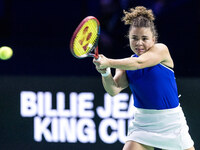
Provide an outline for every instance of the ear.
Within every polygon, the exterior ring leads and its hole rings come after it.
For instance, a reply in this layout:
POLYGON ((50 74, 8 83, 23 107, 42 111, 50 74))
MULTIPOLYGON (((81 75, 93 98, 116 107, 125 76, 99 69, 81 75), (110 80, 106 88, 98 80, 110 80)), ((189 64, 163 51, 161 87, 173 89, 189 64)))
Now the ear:
POLYGON ((153 36, 153 41, 155 45, 156 39, 156 38, 157 37, 153 36))

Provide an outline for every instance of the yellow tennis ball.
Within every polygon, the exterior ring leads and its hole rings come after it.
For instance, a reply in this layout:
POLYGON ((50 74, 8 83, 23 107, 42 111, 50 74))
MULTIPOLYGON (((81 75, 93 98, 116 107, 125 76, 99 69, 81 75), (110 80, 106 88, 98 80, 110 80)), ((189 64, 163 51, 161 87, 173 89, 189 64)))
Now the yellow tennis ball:
POLYGON ((12 56, 13 55, 13 51, 10 47, 6 46, 2 46, 0 49, 0 59, 5 60, 10 59, 12 56))

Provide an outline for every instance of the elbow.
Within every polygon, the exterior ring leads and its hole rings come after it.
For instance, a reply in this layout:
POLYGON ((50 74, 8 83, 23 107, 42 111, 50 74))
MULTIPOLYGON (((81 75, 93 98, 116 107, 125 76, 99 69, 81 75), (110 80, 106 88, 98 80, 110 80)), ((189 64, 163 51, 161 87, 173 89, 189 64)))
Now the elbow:
POLYGON ((113 97, 117 95, 118 94, 112 93, 107 93, 112 97, 113 97))
POLYGON ((136 66, 136 70, 142 69, 146 67, 144 63, 142 62, 138 62, 136 66))
POLYGON ((112 97, 116 96, 119 92, 106 92, 112 97))
POLYGON ((141 62, 136 61, 132 64, 129 64, 131 65, 124 69, 125 70, 135 70, 142 69, 143 63, 141 62))

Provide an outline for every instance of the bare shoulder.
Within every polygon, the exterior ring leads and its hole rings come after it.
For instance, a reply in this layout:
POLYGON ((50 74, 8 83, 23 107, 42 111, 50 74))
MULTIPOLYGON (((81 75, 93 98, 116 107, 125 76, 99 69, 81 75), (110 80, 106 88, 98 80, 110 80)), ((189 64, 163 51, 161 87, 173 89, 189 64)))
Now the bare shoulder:
POLYGON ((174 66, 173 60, 172 59, 168 48, 165 44, 161 43, 157 43, 153 46, 156 46, 154 47, 160 51, 160 54, 161 52, 164 57, 163 61, 161 62, 162 64, 167 66, 171 68, 175 67, 174 66))
POLYGON ((169 52, 168 48, 165 44, 161 43, 156 43, 154 46, 155 48, 163 52, 169 52))

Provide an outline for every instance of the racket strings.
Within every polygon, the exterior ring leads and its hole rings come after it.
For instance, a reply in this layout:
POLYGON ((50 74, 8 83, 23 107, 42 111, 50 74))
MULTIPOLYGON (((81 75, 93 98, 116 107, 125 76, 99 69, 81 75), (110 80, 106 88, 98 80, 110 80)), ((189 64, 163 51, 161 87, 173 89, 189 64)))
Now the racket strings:
POLYGON ((96 21, 94 20, 90 20, 88 21, 82 26, 77 34, 77 35, 74 41, 73 46, 74 51, 77 56, 82 56, 90 52, 96 45, 98 38, 98 25, 96 21))
POLYGON ((88 23, 88 27, 87 25, 83 30, 82 35, 80 33, 80 38, 79 43, 82 47, 84 51, 83 52, 85 51, 86 53, 91 49, 87 49, 88 45, 90 44, 94 44, 96 40, 96 37, 91 35, 93 34, 93 32, 91 32, 96 30, 95 25, 94 23, 88 23), (91 31, 89 31, 88 30, 89 26, 91 31))

